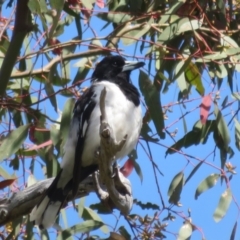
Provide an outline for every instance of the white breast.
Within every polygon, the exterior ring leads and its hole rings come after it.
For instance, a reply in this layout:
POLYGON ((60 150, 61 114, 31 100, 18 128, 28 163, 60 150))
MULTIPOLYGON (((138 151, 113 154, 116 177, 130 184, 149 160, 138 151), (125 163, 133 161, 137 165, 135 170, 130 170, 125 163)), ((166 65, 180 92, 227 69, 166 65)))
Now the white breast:
MULTIPOLYGON (((142 115, 140 106, 136 107, 132 102, 128 100, 118 86, 110 82, 106 81, 102 81, 94 84, 96 93, 94 97, 98 103, 99 102, 100 94, 105 86, 107 91, 105 101, 105 108, 107 116, 107 120, 114 132, 115 137, 117 141, 122 140, 126 134, 128 135, 127 140, 123 147, 121 151, 116 154, 116 159, 120 159, 130 153, 137 143, 142 124, 142 115)), ((100 124, 100 111, 99 104, 97 104, 94 109, 91 116, 87 132, 87 137, 85 140, 84 149, 82 157, 82 165, 86 166, 94 163, 95 159, 94 154, 100 144, 99 130, 100 124)))

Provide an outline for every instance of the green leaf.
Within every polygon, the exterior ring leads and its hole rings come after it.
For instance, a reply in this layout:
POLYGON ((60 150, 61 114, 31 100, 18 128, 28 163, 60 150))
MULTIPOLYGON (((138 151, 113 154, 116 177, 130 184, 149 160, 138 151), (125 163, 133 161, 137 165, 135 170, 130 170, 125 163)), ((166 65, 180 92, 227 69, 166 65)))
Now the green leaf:
POLYGON ((27 183, 27 187, 29 187, 35 184, 37 181, 33 174, 31 174, 28 176, 27 183))
POLYGON ((67 235, 68 237, 70 236, 79 233, 87 233, 89 232, 97 229, 104 225, 102 222, 100 222, 92 220, 88 220, 78 224, 77 224, 69 228, 64 230, 65 231, 60 232, 57 238, 57 240, 65 240, 67 235))
MULTIPOLYGON (((142 36, 149 32, 149 31, 151 28, 152 19, 150 19, 150 21, 139 26, 139 28, 128 32, 127 34, 123 35, 121 39, 124 45, 129 45, 135 43, 135 42, 140 40, 142 36)), ((127 27, 129 27, 128 24, 127 27)))
POLYGON ((144 139, 145 141, 154 142, 158 142, 159 140, 158 138, 154 138, 149 135, 148 133, 151 132, 152 134, 152 131, 148 124, 147 123, 143 123, 141 131, 141 135, 144 139))
POLYGON ((63 222, 63 223, 66 229, 67 227, 68 229, 68 223, 66 214, 66 210, 64 209, 65 208, 61 209, 60 213, 61 211, 61 215, 63 222))
POLYGON ((42 230, 41 232, 40 230, 40 235, 41 233, 40 238, 42 240, 49 240, 50 239, 48 234, 47 230, 42 230))
POLYGON ((128 232, 124 226, 121 226, 118 230, 119 233, 127 240, 131 240, 131 236, 128 232))
POLYGON ((195 62, 211 62, 215 60, 218 60, 227 58, 229 56, 225 53, 228 51, 222 52, 224 51, 219 51, 221 52, 216 52, 213 54, 204 55, 204 56, 195 60, 195 62))
POLYGON ((59 131, 57 124, 56 126, 55 124, 51 126, 50 133, 50 139, 51 139, 53 144, 58 150, 59 151, 58 147, 57 147, 60 141, 60 135, 61 137, 60 129, 59 131))
POLYGON ((169 41, 170 40, 176 36, 176 33, 178 29, 178 23, 180 22, 180 18, 178 18, 178 19, 165 28, 159 36, 158 39, 159 43, 162 44, 165 42, 169 41))
POLYGON ((78 39, 81 40, 82 38, 82 32, 81 19, 79 14, 69 7, 69 3, 68 5, 66 1, 63 8, 63 10, 71 16, 75 18, 75 22, 78 34, 78 39))
POLYGON ((95 1, 93 0, 83 0, 81 1, 83 5, 86 9, 91 10, 93 7, 93 3, 95 3, 95 1))
POLYGON ((240 151, 240 124, 237 120, 237 119, 234 118, 235 124, 235 144, 238 150, 240 151))
POLYGON ((232 93, 232 96, 233 98, 238 100, 239 102, 240 100, 240 96, 238 92, 234 92, 236 93, 232 93))
MULTIPOLYGON (((220 41, 221 45, 226 48, 239 48, 238 44, 230 37, 226 35, 222 34, 221 33, 220 41)), ((225 11, 225 7, 223 2, 223 8, 225 11)), ((224 2, 221 0, 220 0, 220 1, 224 2)))
POLYGON ((37 0, 39 1, 33 0, 29 0, 28 2, 28 6, 32 13, 38 13, 36 14, 46 13, 48 10, 46 3, 46 1, 44 0, 37 0))
POLYGON ((187 132, 187 125, 185 117, 182 111, 182 108, 180 107, 181 112, 182 116, 183 124, 184 133, 186 134, 187 132))
POLYGON ((175 21, 172 23, 167 27, 166 27, 160 35, 158 39, 159 42, 162 43, 166 42, 170 40, 180 34, 187 31, 192 31, 200 28, 202 24, 202 22, 198 20, 194 19, 195 20, 191 20, 187 17, 185 18, 180 18, 175 21))
POLYGON ((164 13, 166 14, 162 14, 159 23, 160 24, 166 23, 173 14, 177 12, 176 11, 184 4, 184 1, 177 1, 164 13))
POLYGON ((205 161, 202 161, 198 163, 193 169, 187 178, 185 182, 185 186, 186 184, 197 171, 204 162, 205 161))
POLYGON ((234 240, 235 238, 235 236, 237 228, 237 221, 236 221, 233 228, 231 233, 230 240, 234 240))
POLYGON ((190 85, 196 86, 195 87, 198 93, 202 96, 204 96, 205 90, 201 80, 201 75, 199 70, 196 65, 191 62, 190 62, 186 69, 185 68, 185 73, 186 79, 190 85))
POLYGON ((165 137, 165 133, 163 132, 164 126, 164 122, 162 108, 160 98, 160 93, 153 84, 146 73, 140 70, 139 81, 139 86, 149 110, 152 119, 156 128, 158 134, 163 140, 165 137))
POLYGON ((8 135, 6 137, 3 141, 0 147, 0 161, 2 161, 4 159, 8 158, 18 150, 21 146, 26 138, 28 134, 28 130, 30 125, 29 124, 27 125, 21 126, 18 128, 14 130, 8 135))
POLYGON ((202 181, 197 188, 195 194, 195 199, 197 199, 202 193, 216 185, 217 182, 220 176, 220 174, 211 174, 202 181))
POLYGON ((8 89, 16 90, 19 89, 26 89, 26 91, 29 87, 29 81, 23 78, 24 79, 14 79, 14 81, 9 81, 8 85, 8 89))
POLYGON ((225 55, 226 53, 228 57, 229 56, 234 57, 234 61, 235 59, 239 59, 240 48, 239 47, 237 48, 229 48, 225 50, 225 55), (232 56, 233 55, 235 56, 232 56))
POLYGON ((228 96, 226 96, 223 101, 221 105, 224 109, 227 105, 228 101, 228 96))
POLYGON ((229 207, 232 200, 232 196, 231 189, 229 188, 227 188, 225 192, 221 195, 218 205, 213 215, 214 220, 217 222, 219 222, 225 215, 229 207))
MULTIPOLYGON (((11 160, 9 166, 10 167, 12 167, 14 171, 15 170, 19 170, 19 159, 17 153, 14 158, 14 159, 11 160)), ((23 152, 22 150, 21 153, 23 152)))
POLYGON ((183 60, 179 62, 176 64, 174 76, 173 81, 177 79, 182 75, 183 75, 187 68, 191 62, 192 58, 190 56, 187 60, 183 60))
POLYGON ((83 197, 81 198, 80 199, 80 200, 78 204, 78 214, 81 219, 82 217, 82 216, 85 206, 85 199, 87 198, 83 197))
POLYGON ((178 34, 188 31, 193 31, 199 29, 202 25, 202 21, 200 20, 195 19, 191 20, 187 17, 188 18, 182 18, 179 22, 178 27, 178 31, 177 29, 176 35, 180 35, 178 34))
POLYGON ((130 20, 131 19, 131 15, 124 13, 100 13, 96 15, 96 16, 105 21, 115 23, 119 23, 117 24, 123 23, 130 20))
POLYGON ((199 144, 201 135, 200 136, 200 132, 194 131, 189 131, 184 137, 179 140, 169 148, 168 149, 166 152, 166 155, 176 153, 175 149, 176 151, 180 150, 183 147, 187 148, 193 145, 195 145, 199 144))
POLYGON ((215 120, 208 120, 207 119, 206 124, 203 125, 200 120, 196 122, 193 127, 193 130, 187 133, 184 137, 180 139, 174 144, 166 151, 166 155, 168 154, 172 154, 176 152, 175 150, 179 150, 183 147, 185 147, 186 148, 195 144, 196 145, 200 143, 205 144, 207 141, 209 134, 215 130, 216 122, 215 120))
POLYGON ((181 92, 184 97, 185 98, 188 94, 188 87, 186 82, 186 78, 185 78, 184 74, 181 74, 177 79, 177 83, 181 92))
POLYGON ((181 227, 179 231, 177 240, 187 240, 192 234, 192 226, 189 222, 185 222, 182 227, 181 227))
POLYGON ((225 150, 226 149, 228 149, 228 146, 230 142, 230 136, 228 128, 226 123, 223 117, 222 116, 221 111, 219 110, 217 105, 215 103, 214 114, 216 118, 217 124, 217 126, 218 130, 221 136, 224 143, 225 150))
POLYGON ((10 179, 11 177, 11 176, 5 169, 0 166, 0 176, 4 178, 5 179, 10 179))
POLYGON ((81 80, 82 82, 86 77, 90 70, 90 68, 85 66, 83 67, 79 67, 77 72, 74 78, 73 83, 74 84, 79 81, 79 85, 81 84, 81 80))
POLYGON ((68 136, 70 123, 72 118, 72 114, 75 102, 75 99, 71 98, 67 100, 64 106, 63 113, 62 112, 62 117, 60 125, 60 130, 63 141, 62 145, 63 144, 65 144, 66 139, 68 136))
POLYGON ((19 71, 26 71, 27 67, 26 66, 26 61, 23 57, 19 62, 19 71))
POLYGON ((183 172, 180 172, 176 175, 175 175, 171 182, 168 190, 169 202, 174 204, 177 205, 180 199, 180 195, 182 190, 182 188, 184 184, 184 176, 183 172))
POLYGON ((134 168, 137 174, 140 179, 141 183, 143 182, 143 174, 140 166, 137 162, 136 159, 133 159, 133 162, 134 168))
POLYGON ((54 109, 57 113, 58 108, 57 107, 57 102, 56 97, 52 84, 47 81, 45 83, 45 89, 47 96, 48 96, 51 103, 54 108, 54 109))
POLYGON ((48 37, 51 39, 53 37, 53 33, 55 32, 57 27, 60 22, 59 19, 63 9, 64 4, 64 0, 49 0, 49 1, 51 8, 55 10, 55 14, 52 14, 52 19, 53 19, 49 33, 48 32, 48 37))
POLYGON ((222 62, 219 62, 219 64, 216 64, 216 69, 217 67, 216 72, 216 76, 219 78, 224 78, 228 76, 228 72, 226 68, 222 62))
POLYGON ((90 208, 86 207, 85 207, 83 212, 82 217, 84 220, 93 220, 103 223, 103 224, 104 225, 99 228, 103 231, 102 232, 106 234, 109 233, 109 230, 107 226, 105 225, 104 224, 102 220, 98 214, 90 208))

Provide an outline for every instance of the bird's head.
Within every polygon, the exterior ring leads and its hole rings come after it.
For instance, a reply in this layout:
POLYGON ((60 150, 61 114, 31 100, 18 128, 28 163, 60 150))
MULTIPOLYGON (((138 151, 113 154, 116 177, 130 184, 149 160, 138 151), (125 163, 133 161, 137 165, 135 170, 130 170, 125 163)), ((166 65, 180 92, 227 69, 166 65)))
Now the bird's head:
POLYGON ((122 75, 129 83, 130 80, 130 75, 131 71, 140 68, 146 64, 144 62, 130 61, 126 61, 124 57, 118 56, 106 56, 102 61, 98 63, 93 73, 92 77, 92 81, 97 81, 106 80, 113 81, 115 77, 122 75))

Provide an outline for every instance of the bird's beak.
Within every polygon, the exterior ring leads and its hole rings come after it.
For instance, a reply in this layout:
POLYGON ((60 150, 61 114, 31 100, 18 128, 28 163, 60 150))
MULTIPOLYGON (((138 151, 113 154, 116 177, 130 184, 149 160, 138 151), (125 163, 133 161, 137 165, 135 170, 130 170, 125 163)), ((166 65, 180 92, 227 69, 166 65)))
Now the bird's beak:
POLYGON ((142 67, 146 64, 144 62, 130 61, 125 61, 125 65, 123 67, 122 72, 131 71, 142 67))

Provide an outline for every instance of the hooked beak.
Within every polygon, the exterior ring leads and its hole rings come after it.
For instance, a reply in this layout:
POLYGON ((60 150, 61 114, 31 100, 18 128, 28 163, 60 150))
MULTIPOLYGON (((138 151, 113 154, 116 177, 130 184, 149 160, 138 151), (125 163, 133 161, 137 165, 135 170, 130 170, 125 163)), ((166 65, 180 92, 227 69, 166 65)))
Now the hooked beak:
POLYGON ((131 71, 142 67, 146 64, 144 62, 130 61, 125 61, 125 65, 123 67, 122 72, 131 71))

